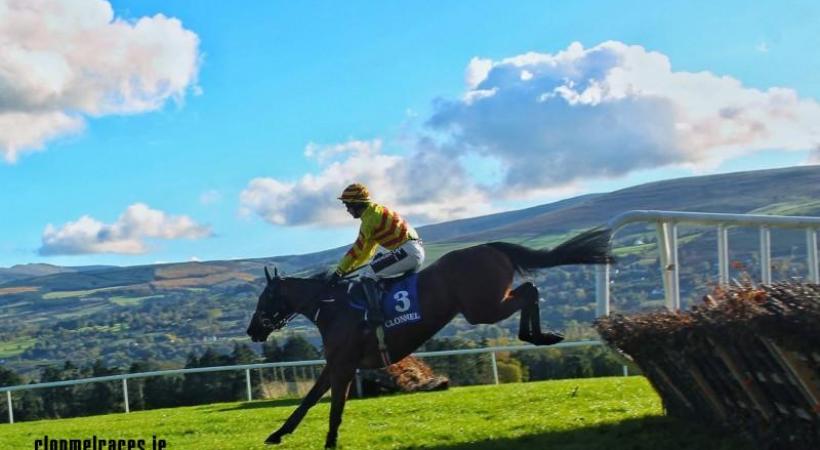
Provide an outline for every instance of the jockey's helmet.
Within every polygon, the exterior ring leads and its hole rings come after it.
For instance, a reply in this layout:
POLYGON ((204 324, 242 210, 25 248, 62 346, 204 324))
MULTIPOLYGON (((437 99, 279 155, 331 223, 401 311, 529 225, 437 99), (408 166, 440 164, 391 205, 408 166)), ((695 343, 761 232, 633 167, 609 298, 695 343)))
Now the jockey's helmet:
POLYGON ((366 203, 370 202, 369 192, 366 186, 360 183, 353 183, 346 187, 338 199, 345 203, 366 203))

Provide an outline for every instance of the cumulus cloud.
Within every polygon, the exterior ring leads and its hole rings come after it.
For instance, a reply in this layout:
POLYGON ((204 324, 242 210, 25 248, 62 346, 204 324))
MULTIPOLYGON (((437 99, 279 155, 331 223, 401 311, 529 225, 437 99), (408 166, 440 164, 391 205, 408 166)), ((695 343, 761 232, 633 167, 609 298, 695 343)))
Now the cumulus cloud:
POLYGON ((737 79, 705 72, 674 71, 667 56, 643 48, 610 41, 588 49, 576 42, 557 54, 528 53, 496 61, 474 58, 466 70, 467 91, 460 100, 438 100, 427 126, 446 137, 444 146, 452 155, 475 154, 499 158, 506 169, 505 181, 498 191, 514 195, 534 189, 554 187, 590 178, 619 176, 635 170, 672 165, 707 168, 728 159, 764 149, 807 150, 820 143, 820 105, 816 100, 802 98, 792 89, 776 87, 764 90, 746 87, 737 79))
POLYGON ((382 152, 382 141, 354 141, 328 146, 309 144, 304 155, 318 162, 320 171, 297 180, 258 178, 251 181, 241 195, 242 212, 256 214, 273 224, 289 225, 349 223, 349 218, 335 200, 343 186, 357 180, 370 186, 375 198, 420 221, 428 222, 458 218, 489 212, 499 199, 531 199, 541 196, 568 195, 583 188, 586 180, 624 176, 632 171, 677 165, 705 171, 725 160, 761 150, 810 150, 820 144, 820 104, 814 99, 802 98, 792 89, 777 87, 761 90, 744 86, 739 79, 707 72, 674 71, 667 55, 612 41, 587 49, 577 42, 555 54, 532 52, 495 61, 483 58, 471 58, 465 71, 465 93, 456 99, 436 99, 424 129, 419 131, 400 155, 382 152), (495 163, 496 168, 476 170, 475 161, 495 163))
POLYGON ((240 195, 241 211, 244 215, 256 214, 272 224, 283 225, 327 225, 350 224, 350 217, 341 206, 337 198, 346 185, 360 181, 369 187, 373 200, 391 205, 407 217, 419 222, 428 222, 472 215, 488 211, 486 197, 472 182, 460 164, 440 151, 430 142, 421 142, 411 156, 391 155, 384 153, 381 140, 355 141, 325 146, 309 143, 304 154, 319 164, 319 173, 306 175, 297 180, 289 181, 267 177, 252 179, 240 195))
POLYGON ((820 146, 818 146, 811 151, 807 160, 806 159, 806 164, 815 165, 820 164, 820 146))
POLYGON ((23 153, 39 149, 55 138, 82 131, 86 117, 139 113, 159 109, 170 99, 180 101, 190 87, 194 89, 200 60, 198 36, 183 27, 179 20, 159 14, 134 20, 115 18, 110 4, 104 0, 0 0, 0 152, 7 162, 14 162, 23 153))
POLYGON ((169 240, 180 239, 200 239, 212 235, 209 227, 199 225, 187 216, 172 216, 141 203, 137 203, 128 207, 114 224, 106 224, 86 215, 73 222, 69 222, 58 228, 49 223, 42 234, 42 244, 38 253, 44 256, 104 253, 139 254, 148 252, 146 238, 152 238, 169 240))

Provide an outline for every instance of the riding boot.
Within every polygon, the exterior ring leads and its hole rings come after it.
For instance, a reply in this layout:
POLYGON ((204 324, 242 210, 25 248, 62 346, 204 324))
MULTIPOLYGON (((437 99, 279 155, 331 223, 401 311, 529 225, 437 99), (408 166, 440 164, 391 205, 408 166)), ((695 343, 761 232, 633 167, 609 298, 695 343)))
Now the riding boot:
POLYGON ((368 307, 367 316, 367 321, 371 327, 375 330, 380 357, 385 367, 391 364, 391 359, 385 342, 384 321, 384 317, 381 306, 381 295, 376 280, 364 276, 361 280, 361 286, 366 298, 368 307))
POLYGON ((383 314, 381 306, 380 291, 377 285, 377 281, 370 278, 364 277, 360 279, 361 283, 362 289, 367 302, 367 321, 374 326, 383 324, 384 320, 383 314))

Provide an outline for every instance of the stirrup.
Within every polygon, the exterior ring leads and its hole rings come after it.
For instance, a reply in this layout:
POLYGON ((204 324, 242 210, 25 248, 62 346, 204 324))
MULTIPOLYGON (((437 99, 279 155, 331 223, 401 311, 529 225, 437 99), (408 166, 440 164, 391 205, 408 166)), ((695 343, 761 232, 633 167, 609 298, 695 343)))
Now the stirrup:
POLYGON ((385 342, 384 327, 381 323, 375 328, 379 354, 379 355, 385 367, 391 365, 391 359, 385 342))

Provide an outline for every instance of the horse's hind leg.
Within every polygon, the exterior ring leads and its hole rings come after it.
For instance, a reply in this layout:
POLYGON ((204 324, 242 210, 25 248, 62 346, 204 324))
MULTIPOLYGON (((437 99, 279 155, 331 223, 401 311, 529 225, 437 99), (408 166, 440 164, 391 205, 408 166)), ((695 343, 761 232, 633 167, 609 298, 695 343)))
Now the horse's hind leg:
POLYGON ((562 341, 565 337, 559 333, 553 332, 542 333, 540 323, 540 310, 538 301, 539 297, 537 288, 530 282, 526 282, 514 290, 512 293, 523 297, 525 302, 521 309, 521 313, 519 325, 519 339, 537 345, 551 345, 562 341))

